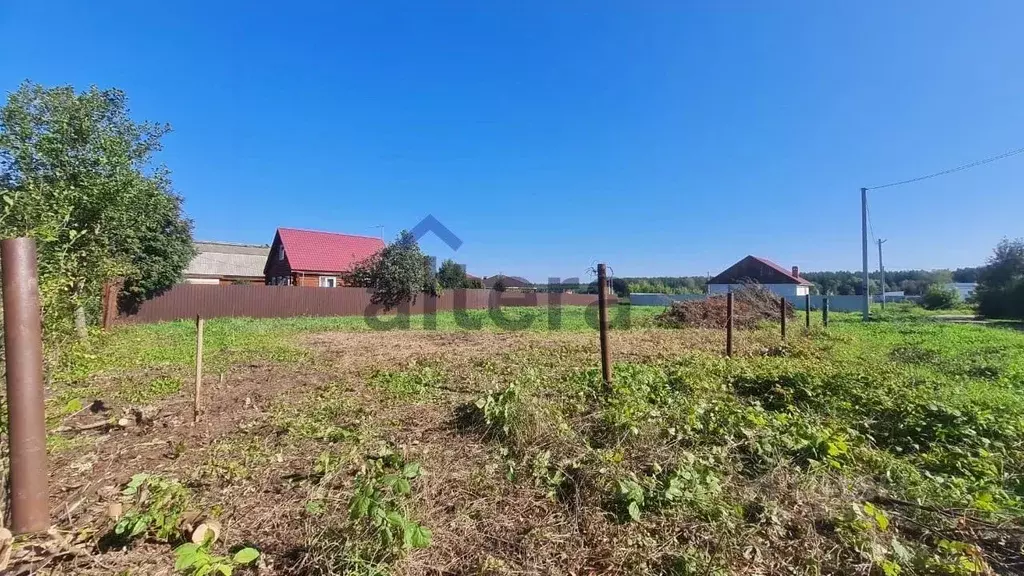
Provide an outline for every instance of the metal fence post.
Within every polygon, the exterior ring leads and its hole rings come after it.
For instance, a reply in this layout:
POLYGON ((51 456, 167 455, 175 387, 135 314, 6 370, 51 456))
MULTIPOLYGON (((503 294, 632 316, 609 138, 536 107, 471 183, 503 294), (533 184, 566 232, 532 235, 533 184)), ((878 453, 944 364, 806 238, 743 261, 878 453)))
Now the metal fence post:
POLYGON ((780 308, 781 330, 781 337, 784 342, 786 338, 787 321, 786 306, 787 302, 785 297, 780 297, 780 308))
POLYGON ((608 334, 607 307, 607 286, 606 265, 600 262, 597 267, 598 285, 599 323, 601 355, 602 369, 602 374, 605 386, 610 389, 612 380, 608 334))
POLYGON ((805 327, 810 330, 811 324, 811 312, 810 297, 809 293, 805 295, 805 327))
POLYGON ((829 299, 826 295, 823 299, 822 318, 824 327, 827 328, 829 323, 829 299))
POLYGON ((42 331, 35 241, 29 238, 13 238, 0 241, 0 261, 2 268, 4 335, 9 434, 11 528, 14 535, 45 531, 50 527, 46 462, 46 438, 44 408, 42 331))
POLYGON ((727 312, 726 335, 726 353, 728 357, 733 357, 733 328, 734 294, 730 291, 727 295, 727 312))

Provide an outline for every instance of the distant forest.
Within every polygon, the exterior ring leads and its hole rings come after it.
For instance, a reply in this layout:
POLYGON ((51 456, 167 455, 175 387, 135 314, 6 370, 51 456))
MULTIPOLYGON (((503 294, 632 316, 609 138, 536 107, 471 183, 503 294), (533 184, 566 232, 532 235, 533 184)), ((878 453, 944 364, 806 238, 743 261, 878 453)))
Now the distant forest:
MULTIPOLYGON (((885 291, 903 291, 909 295, 921 295, 933 284, 944 284, 952 282, 977 282, 979 273, 983 267, 971 267, 952 270, 886 270, 885 275, 885 291)), ((632 277, 616 278, 616 292, 622 293, 622 288, 627 288, 630 293, 698 294, 704 293, 707 280, 706 276, 684 276, 680 277, 632 277)), ((850 271, 827 271, 823 272, 802 272, 801 276, 815 284, 815 292, 821 294, 851 295, 861 293, 861 273, 850 271)), ((871 293, 879 293, 881 276, 878 271, 869 273, 871 293)))

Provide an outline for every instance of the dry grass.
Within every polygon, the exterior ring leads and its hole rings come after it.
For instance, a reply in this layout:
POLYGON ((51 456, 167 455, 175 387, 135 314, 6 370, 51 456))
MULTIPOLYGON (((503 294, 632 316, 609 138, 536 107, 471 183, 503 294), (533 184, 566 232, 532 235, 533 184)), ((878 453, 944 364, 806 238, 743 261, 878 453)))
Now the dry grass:
POLYGON ((811 365, 852 341, 849 335, 794 337, 783 347, 772 327, 737 334, 737 358, 729 364, 720 358, 725 338, 720 330, 639 328, 612 332, 611 343, 621 389, 597 396, 593 375, 598 363, 598 340, 593 332, 322 332, 289 336, 297 351, 261 343, 274 359, 247 356, 209 374, 204 385, 208 408, 200 423, 192 425, 188 370, 176 366, 134 367, 89 377, 76 387, 103 401, 110 412, 62 414, 53 422, 69 426, 118 413, 130 407, 121 390, 159 379, 185 382, 181 390, 157 385, 165 395, 147 399, 147 408, 156 414, 153 424, 109 432, 65 435, 51 445, 51 499, 57 530, 87 553, 52 565, 52 573, 110 574, 173 574, 173 556, 167 543, 142 540, 127 548, 99 546, 114 524, 106 513, 131 475, 142 471, 181 479, 195 495, 196 512, 218 517, 225 528, 220 549, 251 543, 262 551, 259 574, 318 574, 339 573, 431 575, 450 574, 685 574, 874 573, 879 567, 844 539, 836 523, 852 504, 868 501, 878 488, 870 473, 854 468, 837 472, 788 454, 755 460, 744 437, 695 428, 692 436, 675 436, 665 407, 698 398, 729 398, 730 406, 747 406, 721 383, 723 373, 777 366, 777 357, 799 357, 811 365), (403 553, 385 566, 353 568, 347 514, 357 476, 366 473, 368 459, 386 449, 422 466, 423 475, 414 480, 405 511, 433 532, 431 546, 403 553), (715 487, 684 505, 644 508, 642 521, 630 521, 618 499, 619 480, 652 478, 688 457, 691 471, 711 470, 715 487), (509 431, 481 418, 476 402, 511 385, 518 390, 509 431), (664 369, 673 371, 677 389, 639 394, 651 373, 664 369))

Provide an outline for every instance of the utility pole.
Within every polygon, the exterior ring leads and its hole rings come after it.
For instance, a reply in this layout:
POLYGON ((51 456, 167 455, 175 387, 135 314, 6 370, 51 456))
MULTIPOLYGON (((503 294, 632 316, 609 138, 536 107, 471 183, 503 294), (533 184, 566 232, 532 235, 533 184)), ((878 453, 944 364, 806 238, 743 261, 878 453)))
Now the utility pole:
POLYGON ((863 299, 862 309, 864 322, 869 320, 869 304, 870 300, 869 291, 868 233, 867 218, 867 188, 861 188, 862 220, 862 237, 863 275, 862 279, 863 299))
POLYGON ((885 291, 886 293, 885 282, 884 269, 882 257, 882 244, 887 241, 884 239, 877 239, 878 249, 879 263, 881 291, 882 298, 881 300, 882 308, 884 311, 886 300, 885 291))

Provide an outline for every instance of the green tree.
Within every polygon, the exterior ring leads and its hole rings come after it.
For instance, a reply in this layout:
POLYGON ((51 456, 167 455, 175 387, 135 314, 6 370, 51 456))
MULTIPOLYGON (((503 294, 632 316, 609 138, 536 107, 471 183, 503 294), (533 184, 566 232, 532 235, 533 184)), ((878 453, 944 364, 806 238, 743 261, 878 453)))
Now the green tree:
POLYGON ((471 289, 483 289, 484 286, 480 278, 468 278, 465 287, 471 289))
POLYGON ((465 270, 461 265, 450 259, 446 259, 441 265, 437 274, 438 281, 441 287, 445 289, 457 289, 467 287, 467 276, 465 270))
POLYGON ((371 302, 382 306, 386 310, 390 310, 406 302, 415 302, 416 298, 423 290, 428 279, 426 260, 415 238, 410 232, 403 230, 392 243, 366 260, 358 264, 344 276, 348 285, 372 288, 371 302))
POLYGON ((1024 239, 1009 240, 1004 238, 996 247, 986 266, 978 275, 978 285, 975 294, 979 312, 987 317, 1024 319, 1024 239))
POLYGON ((953 308, 959 301, 959 294, 956 290, 937 285, 933 285, 924 294, 921 301, 923 307, 930 310, 941 310, 953 308))
POLYGON ((492 290, 499 292, 503 292, 507 289, 503 277, 499 277, 493 284, 492 290))
POLYGON ((170 131, 170 125, 132 121, 123 91, 93 87, 79 94, 70 86, 48 88, 27 81, 10 95, 0 114, 0 233, 9 236, 27 235, 36 239, 46 328, 52 334, 64 331, 73 317, 80 334, 85 326, 85 311, 98 309, 102 282, 117 276, 125 278, 124 294, 130 301, 145 298, 175 283, 194 254, 190 222, 182 213, 180 197, 174 192, 167 167, 154 164, 154 155, 161 150, 161 138, 170 131))
POLYGON ((617 296, 621 298, 628 297, 630 293, 628 282, 622 278, 616 277, 612 279, 612 289, 617 296))

